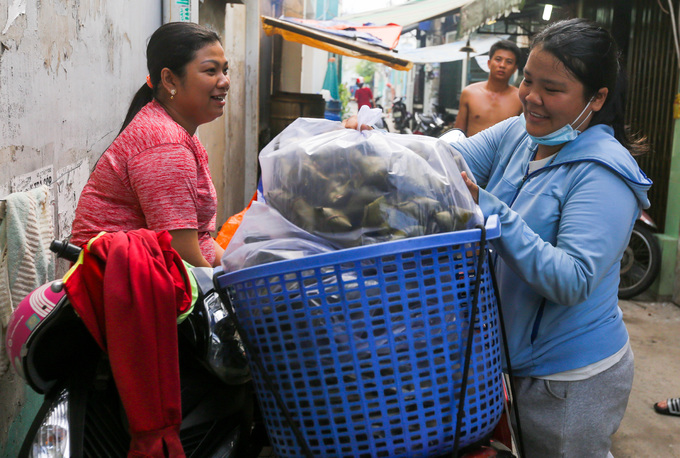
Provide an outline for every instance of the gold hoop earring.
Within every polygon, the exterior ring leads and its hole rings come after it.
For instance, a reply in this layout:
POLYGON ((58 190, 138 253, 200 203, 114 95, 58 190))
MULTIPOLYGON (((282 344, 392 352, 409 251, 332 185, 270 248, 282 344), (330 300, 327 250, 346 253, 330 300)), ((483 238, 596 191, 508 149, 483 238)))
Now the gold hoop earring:
POLYGON ((170 98, 171 100, 174 99, 174 95, 176 94, 176 90, 174 89, 172 89, 171 92, 171 96, 170 98))

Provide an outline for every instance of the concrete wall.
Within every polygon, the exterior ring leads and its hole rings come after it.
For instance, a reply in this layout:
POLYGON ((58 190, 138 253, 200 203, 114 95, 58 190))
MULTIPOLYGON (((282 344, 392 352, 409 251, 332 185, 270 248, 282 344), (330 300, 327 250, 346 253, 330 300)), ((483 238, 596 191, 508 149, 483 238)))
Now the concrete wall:
MULTIPOLYGON (((133 2, 125 0, 42 0, 37 2, 28 0, 0 0, 0 199, 10 192, 23 190, 37 183, 52 184, 55 205, 57 237, 68 235, 76 200, 96 160, 114 138, 119 130, 133 94, 146 81, 145 50, 147 37, 161 24, 161 2, 157 0, 141 0, 133 2)), ((39 400, 17 377, 8 372, 0 380, 0 456, 15 456, 27 424, 39 400)))
MULTIPOLYGON (((319 93, 322 88, 328 61, 329 52, 294 42, 284 41, 281 60, 282 64, 281 73, 281 91, 299 93, 319 93)), ((312 19, 316 17, 315 9, 316 3, 306 0, 290 0, 284 4, 284 15, 299 18, 312 19)))
MULTIPOLYGON (((227 140, 225 130, 225 117, 220 117, 212 122, 199 127, 198 135, 208 154, 211 173, 216 190, 217 196, 221 197, 227 195, 227 181, 224 174, 227 145, 227 140)), ((199 9, 199 23, 211 28, 219 34, 225 47, 225 53, 229 62, 229 75, 233 80, 238 61, 226 49, 225 41, 234 34, 231 30, 225 35, 225 3, 219 0, 212 1, 208 0, 203 3, 199 9)), ((217 224, 226 219, 224 205, 218 205, 217 214, 217 224)), ((228 105, 233 104, 233 92, 230 88, 227 100, 228 105)))
POLYGON ((301 88, 301 92, 306 93, 318 93, 322 90, 328 64, 328 59, 330 54, 326 51, 306 46, 302 46, 302 57, 301 88))
MULTIPOLYGON (((259 138, 268 121, 267 104, 271 82, 271 46, 262 29, 260 15, 272 15, 272 7, 268 0, 249 1, 244 4, 226 4, 226 10, 221 9, 223 28, 222 39, 226 56, 229 62, 231 83, 224 117, 198 129, 199 135, 209 153, 211 172, 218 195, 218 229, 228 217, 241 211, 247 205, 256 189, 257 177, 257 158, 260 147, 259 138), (220 143, 212 143, 215 139, 220 143)), ((208 0, 201 7, 201 22, 215 21, 216 16, 208 8, 208 0)), ((212 0, 216 4, 221 0, 212 0)))
MULTIPOLYGON (((148 0, 131 3, 124 0, 85 0, 75 1, 45 0, 38 2, 19 0, 3 0, 0 13, 0 197, 21 188, 26 182, 25 175, 51 177, 57 184, 68 185, 74 181, 81 187, 91 167, 118 132, 132 96, 145 81, 145 48, 147 37, 161 24, 160 0, 148 0), (37 171, 52 167, 51 175, 47 169, 40 175, 37 171), (80 167, 85 173, 74 173, 80 167)), ((69 202, 64 201, 55 203, 62 213, 61 228, 69 227, 66 220, 69 202)))

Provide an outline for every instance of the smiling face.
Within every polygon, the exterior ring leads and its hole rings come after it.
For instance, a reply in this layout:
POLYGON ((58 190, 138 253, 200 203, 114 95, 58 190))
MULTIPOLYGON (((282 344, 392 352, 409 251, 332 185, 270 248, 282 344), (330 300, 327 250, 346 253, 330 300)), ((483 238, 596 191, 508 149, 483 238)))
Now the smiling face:
POLYGON ((491 57, 488 62, 490 73, 490 77, 502 80, 509 80, 516 70, 517 68, 517 60, 514 53, 511 51, 503 49, 498 49, 491 57))
POLYGON ((176 93, 171 100, 166 100, 164 104, 172 110, 171 116, 191 134, 193 135, 198 126, 211 121, 222 115, 224 111, 225 99, 230 86, 230 79, 228 75, 228 64, 222 47, 218 41, 205 46, 197 51, 193 60, 186 65, 184 75, 178 78, 175 74, 169 89, 175 89, 176 93))
POLYGON ((540 137, 547 135, 569 124, 575 128, 580 124, 578 128, 582 132, 587 128, 592 118, 592 112, 599 111, 606 98, 607 88, 602 88, 596 93, 589 107, 581 114, 589 101, 586 97, 584 85, 565 67, 563 63, 552 54, 544 50, 539 46, 531 51, 526 65, 524 69, 524 78, 519 89, 519 95, 523 108, 527 132, 533 136, 540 137))

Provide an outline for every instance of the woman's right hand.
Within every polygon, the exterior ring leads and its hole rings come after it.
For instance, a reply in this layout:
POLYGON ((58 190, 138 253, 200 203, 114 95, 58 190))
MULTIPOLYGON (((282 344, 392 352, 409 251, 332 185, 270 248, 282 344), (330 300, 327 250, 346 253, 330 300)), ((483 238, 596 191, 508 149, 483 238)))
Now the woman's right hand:
POLYGON ((479 188, 468 176, 466 172, 461 172, 461 178, 462 176, 464 182, 471 194, 476 204, 479 204, 479 188))

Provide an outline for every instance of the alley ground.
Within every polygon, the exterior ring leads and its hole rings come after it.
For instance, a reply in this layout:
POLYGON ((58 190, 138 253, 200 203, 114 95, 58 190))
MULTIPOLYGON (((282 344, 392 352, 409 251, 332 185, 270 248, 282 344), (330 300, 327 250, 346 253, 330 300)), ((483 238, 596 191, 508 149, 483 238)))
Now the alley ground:
POLYGON ((680 307, 670 302, 652 302, 639 297, 635 300, 620 302, 628 328, 635 357, 635 375, 633 389, 621 427, 613 438, 612 453, 615 458, 655 458, 680 457, 680 418, 656 414, 652 408, 653 402, 670 397, 680 397, 680 307))

